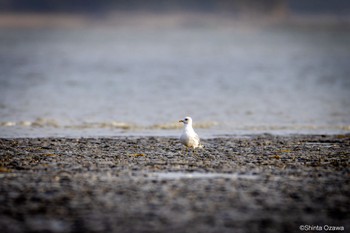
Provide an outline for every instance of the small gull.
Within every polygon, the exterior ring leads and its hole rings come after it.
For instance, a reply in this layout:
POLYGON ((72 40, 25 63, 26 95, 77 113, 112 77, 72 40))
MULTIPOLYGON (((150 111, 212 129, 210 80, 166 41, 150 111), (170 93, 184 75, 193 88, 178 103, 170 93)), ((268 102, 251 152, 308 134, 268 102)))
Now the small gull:
POLYGON ((200 139, 198 135, 194 130, 192 126, 192 118, 190 117, 185 117, 184 119, 179 121, 180 123, 181 121, 184 125, 184 129, 182 134, 180 137, 180 142, 188 148, 192 148, 194 152, 195 148, 200 148, 204 147, 200 144, 200 139))

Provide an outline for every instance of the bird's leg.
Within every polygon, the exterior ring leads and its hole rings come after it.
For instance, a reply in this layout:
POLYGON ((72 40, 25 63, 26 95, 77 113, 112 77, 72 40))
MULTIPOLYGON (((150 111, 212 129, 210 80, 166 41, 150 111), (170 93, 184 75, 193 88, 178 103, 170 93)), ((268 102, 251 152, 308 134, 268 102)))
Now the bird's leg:
POLYGON ((182 147, 180 152, 183 157, 185 154, 185 149, 186 148, 182 147))
POLYGON ((186 145, 185 148, 184 146, 182 150, 181 148, 181 155, 186 156, 188 153, 188 148, 186 145))
POLYGON ((186 147, 187 152, 187 156, 190 156, 190 148, 188 147, 186 147))

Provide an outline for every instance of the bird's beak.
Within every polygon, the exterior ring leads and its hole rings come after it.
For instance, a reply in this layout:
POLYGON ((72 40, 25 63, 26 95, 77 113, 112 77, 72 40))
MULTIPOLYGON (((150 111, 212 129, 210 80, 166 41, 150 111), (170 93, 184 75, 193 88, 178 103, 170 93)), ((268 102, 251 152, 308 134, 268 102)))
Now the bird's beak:
POLYGON ((185 122, 183 120, 179 120, 179 122, 185 122))

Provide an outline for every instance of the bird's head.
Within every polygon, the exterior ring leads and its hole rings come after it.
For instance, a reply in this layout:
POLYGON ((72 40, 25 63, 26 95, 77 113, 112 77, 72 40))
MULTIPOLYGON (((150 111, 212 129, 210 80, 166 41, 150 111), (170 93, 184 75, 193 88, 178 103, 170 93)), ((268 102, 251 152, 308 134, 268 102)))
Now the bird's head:
POLYGON ((179 121, 180 122, 184 123, 186 125, 192 125, 192 118, 190 117, 185 117, 184 119, 179 121))

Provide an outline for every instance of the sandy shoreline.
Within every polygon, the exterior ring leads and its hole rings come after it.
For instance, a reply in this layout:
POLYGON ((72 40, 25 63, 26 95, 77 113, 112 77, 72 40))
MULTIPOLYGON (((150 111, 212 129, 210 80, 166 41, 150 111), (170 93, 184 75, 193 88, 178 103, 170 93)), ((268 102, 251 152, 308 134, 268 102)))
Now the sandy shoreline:
POLYGON ((256 135, 249 137, 232 137, 207 139, 203 141, 205 148, 196 155, 181 156, 181 146, 176 138, 159 137, 87 138, 36 138, 0 139, 0 201, 0 227, 3 232, 257 232, 300 232, 299 226, 336 226, 345 228, 345 232, 350 229, 349 219, 350 193, 350 135, 304 135, 286 136, 256 135))

